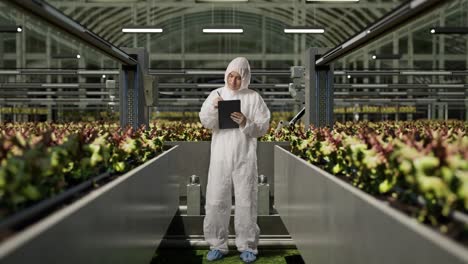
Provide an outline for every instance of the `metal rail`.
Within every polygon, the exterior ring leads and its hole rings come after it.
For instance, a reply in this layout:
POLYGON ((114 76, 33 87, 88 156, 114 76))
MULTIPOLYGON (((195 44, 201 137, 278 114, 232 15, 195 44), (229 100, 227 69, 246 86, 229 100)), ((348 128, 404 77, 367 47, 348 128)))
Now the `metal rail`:
POLYGON ((314 62, 318 66, 327 65, 336 60, 343 57, 360 47, 383 35, 387 34, 391 31, 428 12, 440 4, 448 2, 447 1, 437 0, 412 0, 398 7, 369 27, 357 34, 323 55, 314 62))

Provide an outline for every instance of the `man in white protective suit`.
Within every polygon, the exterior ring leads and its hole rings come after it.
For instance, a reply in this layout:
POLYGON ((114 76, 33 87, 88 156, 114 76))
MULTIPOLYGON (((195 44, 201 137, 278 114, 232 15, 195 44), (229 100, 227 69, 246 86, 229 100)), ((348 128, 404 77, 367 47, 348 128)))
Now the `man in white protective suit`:
POLYGON ((239 57, 231 61, 225 73, 225 86, 212 91, 203 104, 199 114, 202 125, 212 130, 213 134, 212 138, 210 163, 206 196, 206 216, 204 220, 204 233, 206 241, 211 245, 207 257, 209 261, 221 259, 228 253, 228 232, 232 200, 231 190, 234 185, 235 209, 234 223, 236 236, 236 245, 242 260, 247 263, 255 261, 258 253, 257 247, 260 230, 257 224, 257 193, 258 189, 257 182, 257 138, 265 134, 269 130, 270 112, 261 96, 256 92, 248 88, 251 77, 250 67, 247 58, 239 57), (228 129, 218 129, 218 102, 222 100, 237 100, 241 100, 241 112, 231 113, 231 119, 238 124, 240 128, 228 129))

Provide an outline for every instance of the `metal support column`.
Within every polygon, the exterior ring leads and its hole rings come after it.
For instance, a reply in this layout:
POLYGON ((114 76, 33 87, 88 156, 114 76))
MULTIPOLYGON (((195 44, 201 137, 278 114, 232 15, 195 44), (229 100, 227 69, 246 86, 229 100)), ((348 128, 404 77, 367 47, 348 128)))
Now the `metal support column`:
POLYGON ((329 64, 320 66, 315 65, 316 60, 321 56, 317 48, 310 48, 306 51, 305 58, 305 65, 306 69, 305 78, 305 99, 306 109, 304 122, 306 127, 312 125, 316 127, 333 126, 333 65, 329 64))
POLYGON ((201 213, 201 189, 199 177, 195 175, 191 175, 189 179, 189 184, 187 184, 187 215, 200 215, 201 213))
POLYGON ((136 65, 122 65, 120 72, 120 83, 119 87, 120 93, 120 123, 121 127, 130 126, 136 129, 143 125, 148 129, 149 123, 149 109, 146 105, 145 101, 144 86, 144 76, 148 74, 148 61, 149 57, 145 48, 120 48, 138 62, 136 65))
POLYGON ((263 175, 259 175, 258 180, 257 204, 257 211, 258 215, 269 215, 270 203, 270 186, 267 181, 267 177, 266 176, 262 174, 263 175))
MULTIPOLYGON (((51 28, 49 27, 47 28, 46 37, 46 64, 48 69, 52 69, 52 63, 51 59, 52 55, 52 47, 51 28)), ((53 113, 52 106, 53 105, 49 104, 45 107, 47 107, 47 114, 46 121, 48 122, 52 122, 53 120, 53 113)), ((52 77, 49 73, 46 76, 46 82, 48 83, 52 83, 52 77)), ((53 97, 48 93, 51 93, 52 89, 48 88, 45 90, 48 92, 47 99, 49 100, 53 97)))

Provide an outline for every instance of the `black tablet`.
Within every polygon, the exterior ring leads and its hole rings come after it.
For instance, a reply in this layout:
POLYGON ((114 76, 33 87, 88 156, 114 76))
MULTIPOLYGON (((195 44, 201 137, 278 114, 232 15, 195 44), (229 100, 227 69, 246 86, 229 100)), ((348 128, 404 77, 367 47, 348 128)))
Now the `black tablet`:
POLYGON ((224 100, 218 102, 218 112, 219 128, 221 129, 225 129, 238 128, 239 126, 238 124, 231 119, 230 115, 234 112, 241 112, 241 101, 239 100, 224 100))

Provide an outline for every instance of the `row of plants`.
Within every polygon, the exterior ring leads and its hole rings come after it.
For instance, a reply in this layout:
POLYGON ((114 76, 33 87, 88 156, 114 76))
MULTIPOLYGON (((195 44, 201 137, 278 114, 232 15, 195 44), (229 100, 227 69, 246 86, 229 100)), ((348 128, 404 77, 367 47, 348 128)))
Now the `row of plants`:
MULTIPOLYGON (((163 138, 164 141, 210 141, 212 136, 211 130, 203 127, 203 126, 200 122, 196 122, 166 121, 157 121, 150 124, 151 129, 156 130, 157 135, 163 138)), ((289 133, 294 133, 294 131, 300 131, 304 129, 304 126, 299 124, 294 126, 292 130, 288 129, 280 130, 277 129, 277 122, 273 121, 270 125, 269 131, 263 136, 258 139, 260 141, 264 141, 268 142, 275 141, 289 141, 289 133)))
MULTIPOLYGON (((445 231, 449 230, 448 224, 455 211, 468 212, 468 149, 467 124, 462 122, 417 122, 336 123, 333 130, 325 128, 310 128, 306 130, 302 125, 277 129, 276 121, 271 123, 269 132, 258 140, 263 141, 290 141, 293 152, 301 157, 350 182, 357 187, 369 193, 386 197, 390 200, 395 200, 416 209, 409 212, 423 222, 427 222, 445 231)), ((53 196, 67 188, 105 171, 124 172, 148 159, 161 150, 164 141, 211 141, 211 131, 202 127, 199 122, 193 123, 158 121, 151 123, 149 130, 120 129, 117 123, 78 123, 56 124, 44 123, 6 124, 0 125, 0 219, 40 200, 53 196)))
MULTIPOLYGON (((302 124, 278 129, 276 121, 271 123, 269 132, 258 140, 263 141, 290 141, 293 153, 308 161, 345 180, 364 191, 388 201, 424 223, 428 223, 445 233, 466 232, 465 228, 452 224, 459 212, 468 213, 468 137, 466 133, 468 124, 460 121, 417 121, 395 122, 391 121, 374 123, 360 122, 335 123, 333 130, 326 128, 310 128, 306 130, 302 124)), ((211 130, 204 129, 200 123, 162 122, 154 124, 163 138, 169 141, 202 141, 211 139, 211 130)))
MULTIPOLYGON (((117 122, 74 122, 61 124, 57 123, 8 123, 0 124, 0 220, 40 201, 58 194, 69 188, 105 172, 116 173, 123 173, 135 166, 144 162, 162 150, 163 141, 211 141, 211 131, 203 127, 200 122, 190 123, 185 123, 178 121, 159 121, 151 123, 148 130, 140 129, 135 131, 131 128, 120 129, 117 122)), ((265 141, 275 141, 274 128, 276 124, 272 123, 270 132, 261 139, 265 141)))
POLYGON ((306 131, 294 131, 283 129, 280 136, 290 139, 292 152, 307 161, 347 181, 366 192, 388 201, 419 220, 455 237, 466 236, 468 223, 453 221, 463 219, 455 216, 468 213, 468 148, 467 123, 455 121, 447 122, 424 121, 414 122, 386 122, 372 123, 368 122, 335 124, 333 131, 327 128, 311 128, 306 131))
POLYGON ((40 123, 36 124, 30 123, 0 124, 0 220, 40 201, 58 194, 69 188, 100 174, 106 172, 113 174, 126 172, 136 165, 143 163, 158 153, 162 151, 163 142, 161 137, 157 135, 156 130, 150 130, 126 128, 120 129, 116 123, 98 123, 72 123, 62 124, 40 123))

